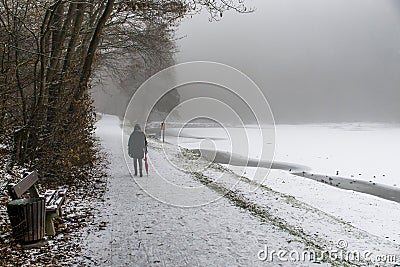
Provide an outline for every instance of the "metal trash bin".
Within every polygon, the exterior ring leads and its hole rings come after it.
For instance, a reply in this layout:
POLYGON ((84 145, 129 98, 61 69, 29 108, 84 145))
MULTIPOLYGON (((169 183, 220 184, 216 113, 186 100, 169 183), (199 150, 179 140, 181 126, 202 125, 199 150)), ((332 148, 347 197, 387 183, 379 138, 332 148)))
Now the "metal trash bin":
POLYGON ((25 244, 34 243, 43 239, 45 234, 45 198, 24 198, 20 199, 13 200, 7 203, 7 210, 8 214, 11 224, 14 238, 19 242, 25 244))

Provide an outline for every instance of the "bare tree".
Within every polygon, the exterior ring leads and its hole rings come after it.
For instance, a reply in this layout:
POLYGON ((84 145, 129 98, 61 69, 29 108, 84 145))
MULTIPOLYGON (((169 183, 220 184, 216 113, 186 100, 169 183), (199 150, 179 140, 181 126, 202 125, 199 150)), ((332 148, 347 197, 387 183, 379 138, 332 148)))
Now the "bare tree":
POLYGON ((129 62, 129 64, 139 66, 148 71, 152 71, 165 65, 168 58, 167 54, 172 50, 171 36, 180 19, 187 15, 197 13, 204 7, 210 12, 212 20, 220 18, 223 12, 231 9, 241 12, 248 12, 240 0, 167 0, 163 1, 155 0, 84 0, 80 1, 64 0, 0 0, 0 143, 6 147, 11 155, 9 167, 16 163, 39 170, 48 177, 76 177, 81 175, 92 167, 97 155, 94 136, 94 112, 88 92, 94 68, 106 65, 125 54, 136 54, 141 61, 129 62))

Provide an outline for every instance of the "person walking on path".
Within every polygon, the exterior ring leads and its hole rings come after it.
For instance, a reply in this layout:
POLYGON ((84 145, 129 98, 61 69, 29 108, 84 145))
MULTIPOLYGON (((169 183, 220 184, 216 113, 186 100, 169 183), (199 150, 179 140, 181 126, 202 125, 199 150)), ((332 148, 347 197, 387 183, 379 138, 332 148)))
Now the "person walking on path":
POLYGON ((165 138, 165 120, 163 120, 161 124, 161 129, 162 141, 164 144, 165 138))
POLYGON ((147 141, 145 135, 141 129, 140 125, 136 124, 132 133, 129 138, 128 145, 128 153, 131 158, 133 158, 134 166, 134 171, 135 171, 134 175, 137 176, 138 172, 137 168, 139 164, 139 173, 141 178, 143 176, 142 171, 144 154, 147 149, 147 141))

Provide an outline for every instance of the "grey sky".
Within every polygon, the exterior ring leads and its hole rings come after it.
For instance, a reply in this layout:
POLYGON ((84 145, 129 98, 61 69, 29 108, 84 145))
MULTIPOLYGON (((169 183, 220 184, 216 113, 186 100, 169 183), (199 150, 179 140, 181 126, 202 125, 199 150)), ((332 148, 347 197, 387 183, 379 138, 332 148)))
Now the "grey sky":
MULTIPOLYGON (((227 13, 221 21, 210 23, 206 14, 202 14, 184 22, 180 27, 176 37, 185 37, 178 41, 179 52, 177 56, 178 62, 197 60, 210 60, 228 64, 242 71, 252 78, 265 93, 278 123, 294 122, 341 121, 379 121, 400 122, 400 3, 395 0, 256 0, 247 2, 257 9, 255 13, 242 15, 227 13)), ((190 97, 181 92, 185 98, 190 97)))

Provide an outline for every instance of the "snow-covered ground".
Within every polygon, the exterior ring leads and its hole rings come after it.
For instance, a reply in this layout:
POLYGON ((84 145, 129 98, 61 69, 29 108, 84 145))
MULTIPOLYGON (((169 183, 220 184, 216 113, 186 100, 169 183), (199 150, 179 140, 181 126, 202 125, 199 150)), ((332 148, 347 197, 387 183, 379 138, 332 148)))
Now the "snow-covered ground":
MULTIPOLYGON (((400 126, 396 125, 366 124, 325 124, 321 125, 276 125, 276 136, 275 161, 288 162, 304 165, 310 167, 312 172, 334 176, 338 171, 341 176, 348 177, 349 179, 371 181, 400 189, 400 169, 397 164, 398 154, 400 150, 400 126)), ((302 201, 340 218, 362 229, 400 244, 400 204, 365 194, 340 189, 308 179, 293 175, 286 171, 249 167, 229 166, 228 167, 238 174, 257 180, 277 191, 289 194, 302 201)), ((201 129, 185 128, 180 135, 212 138, 216 148, 222 150, 229 151, 229 136, 224 136, 222 129, 201 129)), ((259 154, 250 152, 255 150, 258 144, 251 140, 257 140, 258 131, 250 129, 248 157, 253 158, 258 158, 259 154)), ((195 148, 201 146, 199 139, 192 139, 192 143, 187 137, 180 145, 189 148, 195 148)), ((177 141, 177 138, 169 137, 169 141, 177 141)))
MULTIPOLYGON (((257 175, 269 175, 262 185, 257 183, 258 179, 251 176, 251 169, 244 170, 253 181, 239 176, 217 164, 212 164, 194 154, 171 144, 162 144, 155 140, 150 140, 149 149, 150 173, 148 177, 134 179, 129 173, 130 161, 126 165, 119 119, 105 115, 98 123, 98 135, 109 153, 111 162, 110 176, 105 202, 99 204, 101 213, 97 219, 106 225, 103 231, 89 233, 86 240, 87 264, 107 266, 298 266, 310 266, 316 264, 308 261, 281 261, 275 254, 274 261, 260 261, 267 247, 270 256, 272 250, 287 252, 283 257, 290 258, 287 253, 320 250, 371 252, 370 262, 363 255, 360 260, 343 261, 324 258, 323 265, 367 265, 377 261, 375 257, 389 255, 385 262, 380 262, 382 266, 394 266, 393 261, 400 261, 399 230, 395 223, 399 221, 399 204, 363 194, 342 190, 279 170, 268 172, 264 169, 258 170, 257 175)), ((291 150, 281 151, 284 158, 279 158, 279 136, 283 136, 277 129, 277 159, 292 162, 289 154, 307 156, 290 145, 291 150)), ((213 136, 204 145, 208 146, 223 142, 221 135, 208 129, 206 133, 213 136)), ((203 138, 191 130, 191 137, 185 137, 185 146, 190 147, 203 138)), ((293 157, 293 163, 301 163, 314 168, 310 161, 297 161, 293 157)), ((244 168, 228 166, 234 170, 244 168)), ((125 139, 129 129, 123 134, 125 139)), ((391 174, 390 170, 386 170, 387 175, 391 174)), ((268 146, 274 146, 272 141, 268 146)))
MULTIPOLYGON (((190 174, 176 168, 168 162, 161 144, 149 139, 150 175, 136 180, 130 175, 123 150, 120 123, 116 117, 104 116, 98 123, 97 133, 110 156, 111 166, 107 192, 103 203, 99 203, 99 214, 94 224, 107 226, 99 231, 89 231, 85 243, 86 248, 83 253, 86 260, 83 264, 97 266, 259 266, 276 266, 276 263, 261 262, 258 258, 258 252, 267 244, 276 249, 284 248, 288 250, 304 251, 307 246, 296 237, 274 225, 262 222, 213 191, 192 178, 190 174), (166 189, 164 183, 158 183, 163 176, 167 176, 170 182, 176 184, 189 184, 200 189, 201 194, 193 196, 182 194, 173 188, 166 189), (187 208, 177 205, 184 205, 190 198, 196 202, 196 198, 203 199, 219 199, 218 201, 198 207, 187 208), (156 194, 161 193, 164 201, 160 201, 148 193, 156 194), (173 206, 165 202, 173 202, 173 206)), ((290 264, 294 266, 329 266, 326 264, 319 264, 308 262, 290 264)), ((173 145, 167 151, 174 151, 173 145)))
MULTIPOLYGON (((400 170, 397 166, 397 155, 400 150, 400 126, 396 125, 366 124, 325 124, 321 125, 276 125, 276 144, 274 161, 307 165, 313 173, 325 174, 331 176, 339 175, 354 180, 363 180, 385 185, 400 189, 400 170)), ((370 233, 382 237, 400 245, 400 204, 373 196, 357 192, 339 189, 332 186, 294 175, 286 171, 280 170, 271 170, 260 168, 224 165, 236 173, 258 181, 274 190, 291 195, 304 202, 370 233)), ((232 140, 231 136, 224 135, 224 130, 215 128, 201 129, 185 128, 179 133, 186 138, 175 139, 172 135, 167 140, 174 142, 180 141, 178 145, 189 148, 197 148, 203 146, 201 137, 211 139, 215 148, 224 151, 229 151, 232 140), (191 140, 187 136, 197 137, 191 140)), ((255 140, 259 139, 258 131, 250 129, 246 130, 249 135, 249 148, 244 155, 253 158, 258 158, 260 154, 252 153, 259 145, 255 140)), ((173 129, 169 133, 174 134, 173 129)), ((268 145, 263 147, 268 149, 268 145)))

